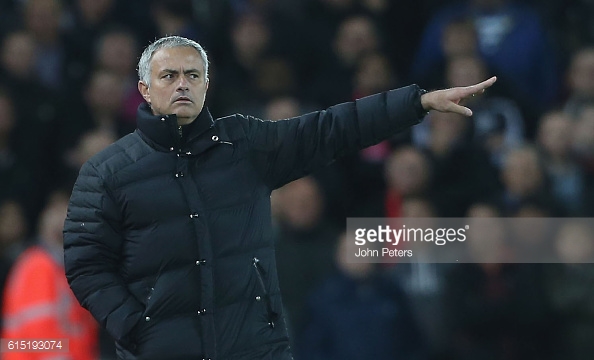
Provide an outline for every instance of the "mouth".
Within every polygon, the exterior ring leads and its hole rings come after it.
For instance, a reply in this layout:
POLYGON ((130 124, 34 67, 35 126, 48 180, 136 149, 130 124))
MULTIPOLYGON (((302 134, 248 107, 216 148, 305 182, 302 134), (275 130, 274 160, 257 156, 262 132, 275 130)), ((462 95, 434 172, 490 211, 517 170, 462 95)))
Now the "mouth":
POLYGON ((172 102, 176 103, 192 103, 192 100, 190 98, 182 96, 177 98, 172 102))

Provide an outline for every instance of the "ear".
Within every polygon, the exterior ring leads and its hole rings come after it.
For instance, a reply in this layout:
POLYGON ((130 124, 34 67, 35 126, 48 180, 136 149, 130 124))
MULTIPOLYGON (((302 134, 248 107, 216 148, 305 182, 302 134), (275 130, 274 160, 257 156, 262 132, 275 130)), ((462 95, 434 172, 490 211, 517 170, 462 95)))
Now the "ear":
POLYGON ((148 85, 143 82, 144 81, 139 81, 138 84, 138 89, 141 94, 147 103, 150 105, 150 93, 148 85))

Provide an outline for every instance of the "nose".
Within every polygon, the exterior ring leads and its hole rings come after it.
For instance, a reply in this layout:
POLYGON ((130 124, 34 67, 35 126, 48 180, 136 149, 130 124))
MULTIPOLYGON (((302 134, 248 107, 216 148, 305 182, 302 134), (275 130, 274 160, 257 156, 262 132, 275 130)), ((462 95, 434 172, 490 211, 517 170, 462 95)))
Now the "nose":
POLYGON ((182 91, 189 91, 188 82, 185 76, 180 76, 179 79, 178 83, 177 90, 182 91))

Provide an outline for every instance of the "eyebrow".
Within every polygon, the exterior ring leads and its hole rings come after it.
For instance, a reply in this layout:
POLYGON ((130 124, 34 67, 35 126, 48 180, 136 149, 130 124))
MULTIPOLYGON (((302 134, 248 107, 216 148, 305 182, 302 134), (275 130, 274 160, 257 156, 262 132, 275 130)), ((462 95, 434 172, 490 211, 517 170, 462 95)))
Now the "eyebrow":
MULTIPOLYGON (((184 71, 184 74, 196 73, 201 74, 201 71, 197 69, 189 69, 184 71)), ((179 74, 179 72, 178 70, 168 69, 163 69, 162 72, 163 73, 179 74)))

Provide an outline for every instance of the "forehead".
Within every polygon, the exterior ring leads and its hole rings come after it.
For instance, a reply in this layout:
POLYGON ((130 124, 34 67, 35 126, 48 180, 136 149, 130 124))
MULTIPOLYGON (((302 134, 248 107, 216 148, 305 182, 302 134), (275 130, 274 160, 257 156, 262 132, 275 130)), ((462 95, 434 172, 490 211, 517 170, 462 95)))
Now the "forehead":
POLYGON ((204 63, 198 51, 192 47, 182 46, 176 46, 178 47, 162 48, 156 51, 153 56, 151 62, 151 71, 160 71, 164 69, 187 69, 189 68, 204 69, 204 63))

